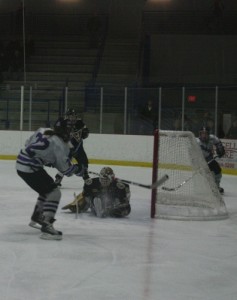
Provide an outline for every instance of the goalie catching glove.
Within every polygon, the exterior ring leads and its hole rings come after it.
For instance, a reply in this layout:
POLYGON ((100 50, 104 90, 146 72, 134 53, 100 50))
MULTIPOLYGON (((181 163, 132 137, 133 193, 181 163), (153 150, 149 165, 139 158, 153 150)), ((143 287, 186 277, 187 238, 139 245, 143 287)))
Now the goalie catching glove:
POLYGON ((73 201, 67 205, 61 208, 64 210, 69 209, 72 213, 76 213, 76 212, 80 213, 85 212, 89 209, 89 204, 87 203, 83 194, 83 192, 77 195, 75 193, 74 196, 75 197, 73 201))

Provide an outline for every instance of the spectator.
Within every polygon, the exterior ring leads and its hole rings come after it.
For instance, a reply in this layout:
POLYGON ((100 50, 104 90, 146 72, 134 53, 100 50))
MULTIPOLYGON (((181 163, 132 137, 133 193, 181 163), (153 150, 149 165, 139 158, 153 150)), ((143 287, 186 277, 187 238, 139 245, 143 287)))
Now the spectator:
POLYGON ((147 103, 141 112, 141 120, 140 133, 143 134, 150 134, 152 135, 154 130, 158 127, 157 120, 158 122, 157 114, 158 116, 158 112, 157 109, 154 108, 152 100, 148 100, 147 103))
POLYGON ((233 139, 237 139, 237 119, 235 119, 232 123, 232 124, 228 131, 226 135, 226 138, 233 139))
POLYGON ((213 119, 212 118, 212 117, 209 111, 205 111, 204 110, 203 115, 200 126, 204 126, 207 127, 207 122, 213 119))
POLYGON ((215 123, 213 119, 212 118, 208 118, 210 119, 207 119, 204 126, 205 126, 209 128, 209 132, 210 134, 214 134, 215 129, 214 126, 215 123))
POLYGON ((174 130, 181 130, 188 131, 192 131, 192 121, 185 113, 184 117, 184 121, 183 128, 182 127, 182 116, 179 116, 176 120, 175 118, 174 125, 174 130))
POLYGON ((181 130, 181 120, 179 117, 175 119, 173 125, 174 130, 177 131, 181 130))

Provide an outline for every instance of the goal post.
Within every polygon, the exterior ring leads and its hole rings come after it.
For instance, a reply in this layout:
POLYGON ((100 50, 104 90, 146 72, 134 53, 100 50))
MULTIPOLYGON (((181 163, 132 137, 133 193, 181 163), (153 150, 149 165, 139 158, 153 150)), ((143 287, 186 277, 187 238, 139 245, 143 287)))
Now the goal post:
MULTIPOLYGON (((152 174, 152 183, 156 182, 158 177, 158 158, 159 140, 159 130, 155 130, 154 133, 153 153, 152 174)), ((157 188, 151 190, 151 210, 150 214, 151 218, 154 218, 155 216, 156 208, 157 192, 157 188)))
POLYGON ((154 134, 153 159, 152 181, 154 182, 159 178, 166 174, 170 177, 163 185, 153 190, 151 196, 151 218, 156 218, 180 220, 211 220, 224 219, 228 217, 228 213, 225 204, 214 180, 214 176, 210 171, 207 163, 204 158, 200 148, 193 133, 188 131, 174 131, 156 130, 154 134))

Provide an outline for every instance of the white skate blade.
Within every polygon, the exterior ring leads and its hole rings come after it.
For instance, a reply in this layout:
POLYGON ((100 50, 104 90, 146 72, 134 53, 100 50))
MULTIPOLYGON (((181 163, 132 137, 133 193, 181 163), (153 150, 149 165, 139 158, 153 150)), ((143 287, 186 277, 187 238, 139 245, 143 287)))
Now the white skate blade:
POLYGON ((41 226, 37 223, 33 221, 30 221, 30 223, 28 225, 33 228, 40 230, 41 228, 41 226))
POLYGON ((41 239, 48 240, 62 240, 62 235, 54 235, 46 233, 42 233, 40 236, 41 239))

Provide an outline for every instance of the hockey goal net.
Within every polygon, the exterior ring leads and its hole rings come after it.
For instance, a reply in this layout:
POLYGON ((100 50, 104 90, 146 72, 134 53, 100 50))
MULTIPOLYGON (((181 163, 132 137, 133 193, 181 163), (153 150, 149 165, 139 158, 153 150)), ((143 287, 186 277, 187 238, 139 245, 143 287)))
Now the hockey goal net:
POLYGON ((189 220, 210 220, 223 219, 228 217, 228 215, 225 204, 214 180, 214 178, 203 156, 195 137, 192 132, 182 131, 170 131, 156 130, 154 137, 153 175, 153 182, 166 174, 170 177, 163 185, 152 191, 151 217, 155 218, 189 220))

